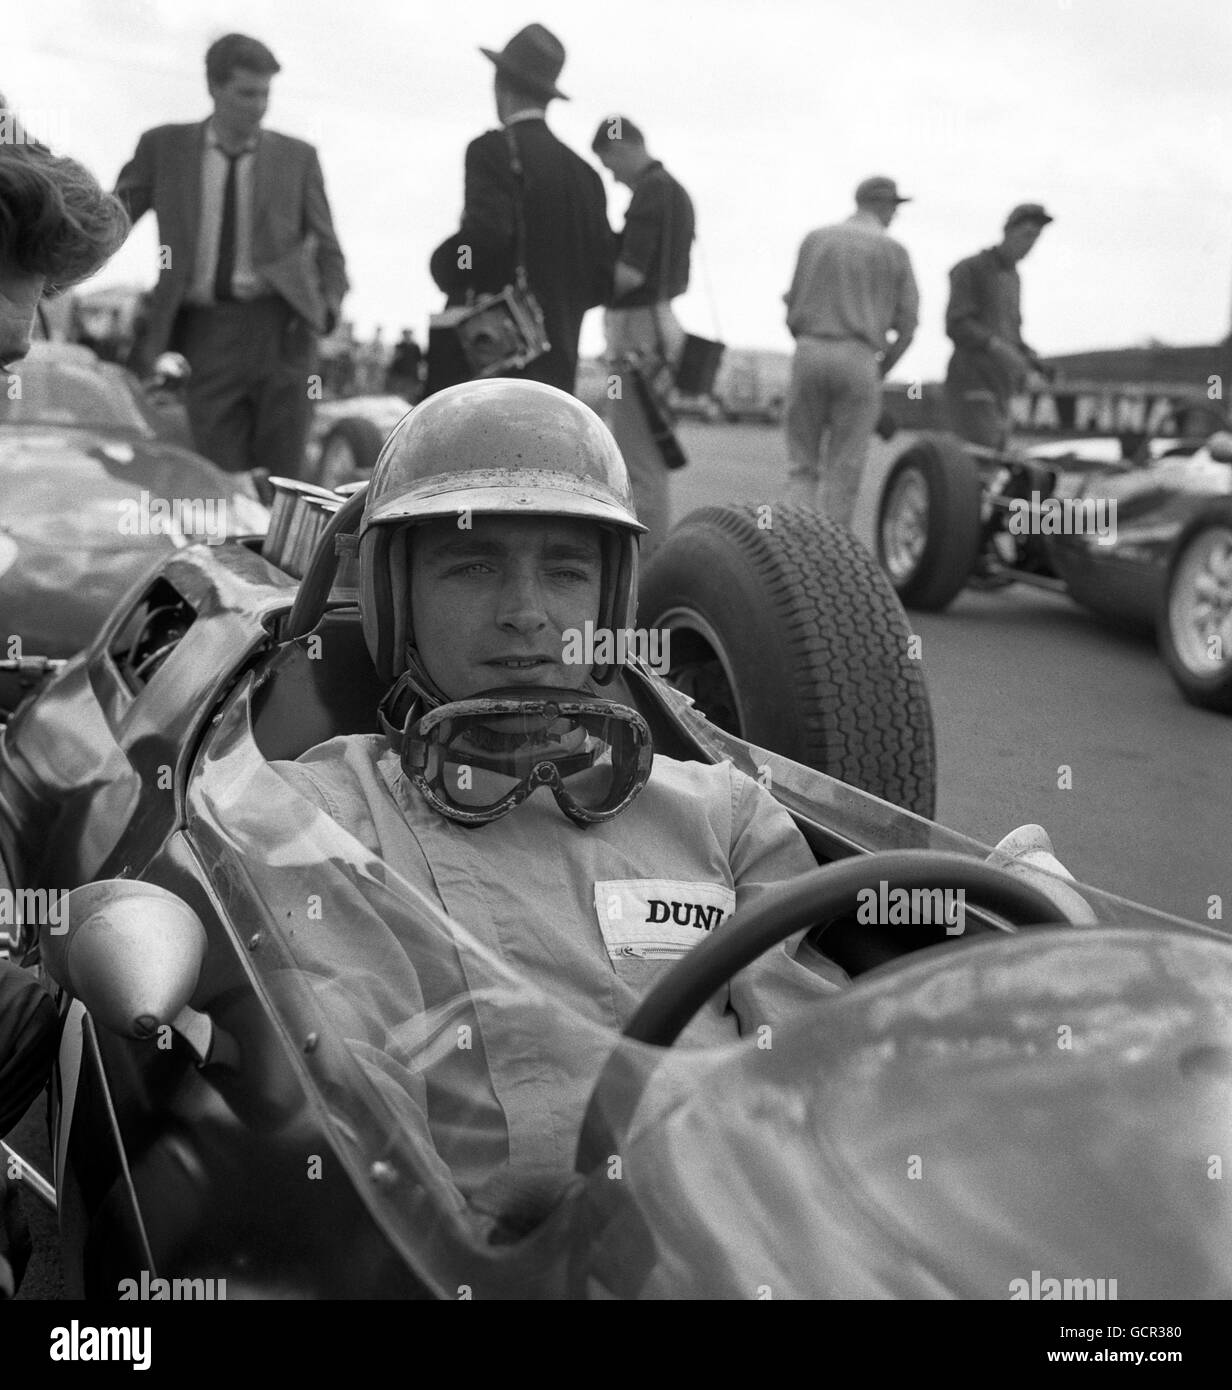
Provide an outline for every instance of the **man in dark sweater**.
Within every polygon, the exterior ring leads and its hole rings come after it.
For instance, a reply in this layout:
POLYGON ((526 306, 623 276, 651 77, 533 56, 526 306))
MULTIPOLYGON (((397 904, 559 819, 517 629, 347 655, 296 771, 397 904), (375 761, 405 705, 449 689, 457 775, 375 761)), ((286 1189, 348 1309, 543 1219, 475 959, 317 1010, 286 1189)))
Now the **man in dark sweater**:
POLYGON ((952 427, 963 439, 995 449, 1005 448, 1010 433, 1010 397, 1024 386, 1032 372, 1045 372, 1039 356, 1022 340, 1018 262, 1029 252, 1052 217, 1038 204, 1021 204, 1007 218, 1001 243, 958 262, 950 272, 951 289, 945 328, 955 347, 947 372, 946 391, 952 427))
MULTIPOLYGON (((604 189, 598 172, 557 138, 545 124, 545 108, 553 98, 567 99, 555 85, 564 65, 565 49, 550 31, 534 23, 516 34, 503 51, 481 50, 495 65, 495 101, 502 129, 489 131, 470 143, 466 151, 464 206, 460 229, 437 247, 429 263, 433 278, 452 306, 463 305, 473 296, 498 292, 514 280, 517 257, 517 202, 521 200, 525 232, 525 268, 530 289, 543 310, 550 350, 514 374, 572 392, 575 388, 580 329, 586 310, 605 302, 610 290, 614 242, 607 219, 604 189), (521 165, 520 181, 513 167, 514 150, 521 165)), ((434 333, 429 346, 429 393, 470 377, 466 361, 445 335, 434 333)))
POLYGON ((688 288, 695 219, 693 205, 684 187, 647 151, 643 132, 627 117, 612 116, 600 124, 591 147, 615 179, 632 190, 614 270, 613 292, 606 320, 608 368, 621 390, 608 390, 604 416, 616 439, 628 468, 639 520, 649 529, 640 548, 645 559, 665 537, 669 522, 667 471, 638 393, 624 377, 632 358, 651 382, 677 363, 686 334, 672 312, 671 301, 688 288))

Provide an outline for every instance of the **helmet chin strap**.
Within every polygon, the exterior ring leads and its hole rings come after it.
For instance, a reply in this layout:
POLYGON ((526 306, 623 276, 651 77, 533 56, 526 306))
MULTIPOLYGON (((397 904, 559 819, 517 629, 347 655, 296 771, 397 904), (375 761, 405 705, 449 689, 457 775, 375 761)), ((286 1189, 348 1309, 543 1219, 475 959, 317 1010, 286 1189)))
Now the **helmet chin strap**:
MULTIPOLYGON (((383 732, 396 752, 401 750, 404 734, 410 722, 451 701, 430 676, 416 648, 408 642, 405 650, 406 668, 383 697, 378 707, 378 717, 383 732)), ((596 682, 592 675, 579 688, 579 694, 596 693, 596 682)), ((527 698, 534 698, 535 687, 526 687, 527 698)))
POLYGON ((403 737, 409 721, 449 702, 447 697, 434 682, 428 673, 416 648, 409 642, 405 649, 406 668, 382 699, 378 707, 378 716, 383 731, 395 750, 401 750, 403 737))
POLYGON ((424 712, 449 702, 449 698, 436 684, 428 672, 417 649, 412 643, 408 642, 405 650, 407 666, 402 679, 409 678, 409 682, 417 692, 424 703, 424 712))

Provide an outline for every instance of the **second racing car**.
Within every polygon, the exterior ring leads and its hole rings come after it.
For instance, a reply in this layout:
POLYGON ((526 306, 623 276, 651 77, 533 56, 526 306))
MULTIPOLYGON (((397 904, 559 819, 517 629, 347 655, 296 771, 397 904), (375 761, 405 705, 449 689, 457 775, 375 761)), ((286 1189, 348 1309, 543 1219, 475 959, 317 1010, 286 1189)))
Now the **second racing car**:
POLYGON ((1223 430, 1223 412, 1191 394, 1138 387, 1120 392, 1098 385, 1059 388, 1021 404, 1022 444, 1000 452, 969 444, 942 430, 925 430, 898 444, 881 493, 876 528, 879 557, 904 605, 929 612, 943 609, 966 587, 992 589, 1019 582, 1069 596, 1093 612, 1124 627, 1155 631, 1161 654, 1186 700, 1213 710, 1232 713, 1232 435, 1223 430))

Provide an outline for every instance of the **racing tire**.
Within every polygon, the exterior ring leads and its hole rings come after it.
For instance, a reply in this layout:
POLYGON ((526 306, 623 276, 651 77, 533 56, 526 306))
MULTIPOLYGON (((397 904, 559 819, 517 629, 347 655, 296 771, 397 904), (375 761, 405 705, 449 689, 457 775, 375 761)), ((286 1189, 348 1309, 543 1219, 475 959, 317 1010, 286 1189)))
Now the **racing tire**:
POLYGON ((688 695, 707 718, 730 733, 930 818, 935 809, 936 771, 933 721, 922 669, 909 653, 910 630, 903 609, 871 555, 849 531, 808 508, 794 505, 708 507, 691 514, 673 529, 650 562, 641 585, 639 626, 670 632, 668 680, 688 695))
POLYGON ((331 488, 370 474, 384 441, 384 435, 378 426, 369 420, 358 416, 343 417, 332 425, 323 439, 315 467, 306 471, 305 481, 324 487, 331 488))
POLYGON ((978 471, 972 458, 955 439, 941 434, 922 437, 899 457, 886 478, 879 503, 876 530, 878 557, 903 605, 922 611, 943 610, 968 582, 981 546, 981 489, 978 471))
POLYGON ((1179 534, 1168 569, 1167 581, 1157 620, 1157 640, 1162 657, 1186 700, 1199 707, 1232 714, 1232 499, 1220 499, 1191 519, 1179 534), (1219 646, 1211 652, 1216 638, 1219 646))

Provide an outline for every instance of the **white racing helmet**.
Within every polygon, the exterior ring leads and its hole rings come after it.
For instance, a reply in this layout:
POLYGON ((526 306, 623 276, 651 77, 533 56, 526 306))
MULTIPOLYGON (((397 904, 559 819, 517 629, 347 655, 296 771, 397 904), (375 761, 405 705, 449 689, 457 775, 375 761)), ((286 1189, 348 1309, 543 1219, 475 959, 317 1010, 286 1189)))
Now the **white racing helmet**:
MULTIPOLYGON (((647 530, 635 516, 626 467, 613 437, 598 416, 576 398, 556 388, 522 379, 491 378, 464 383, 435 394, 409 412, 389 436, 374 466, 359 532, 360 605, 366 643, 380 677, 393 682, 406 671, 413 638, 410 615, 408 528, 435 519, 490 515, 549 516, 591 520, 602 526, 605 537, 599 627, 614 629, 632 626, 637 593, 637 535, 647 530)), ((614 674, 612 668, 596 668, 594 679, 602 684, 614 674)))

